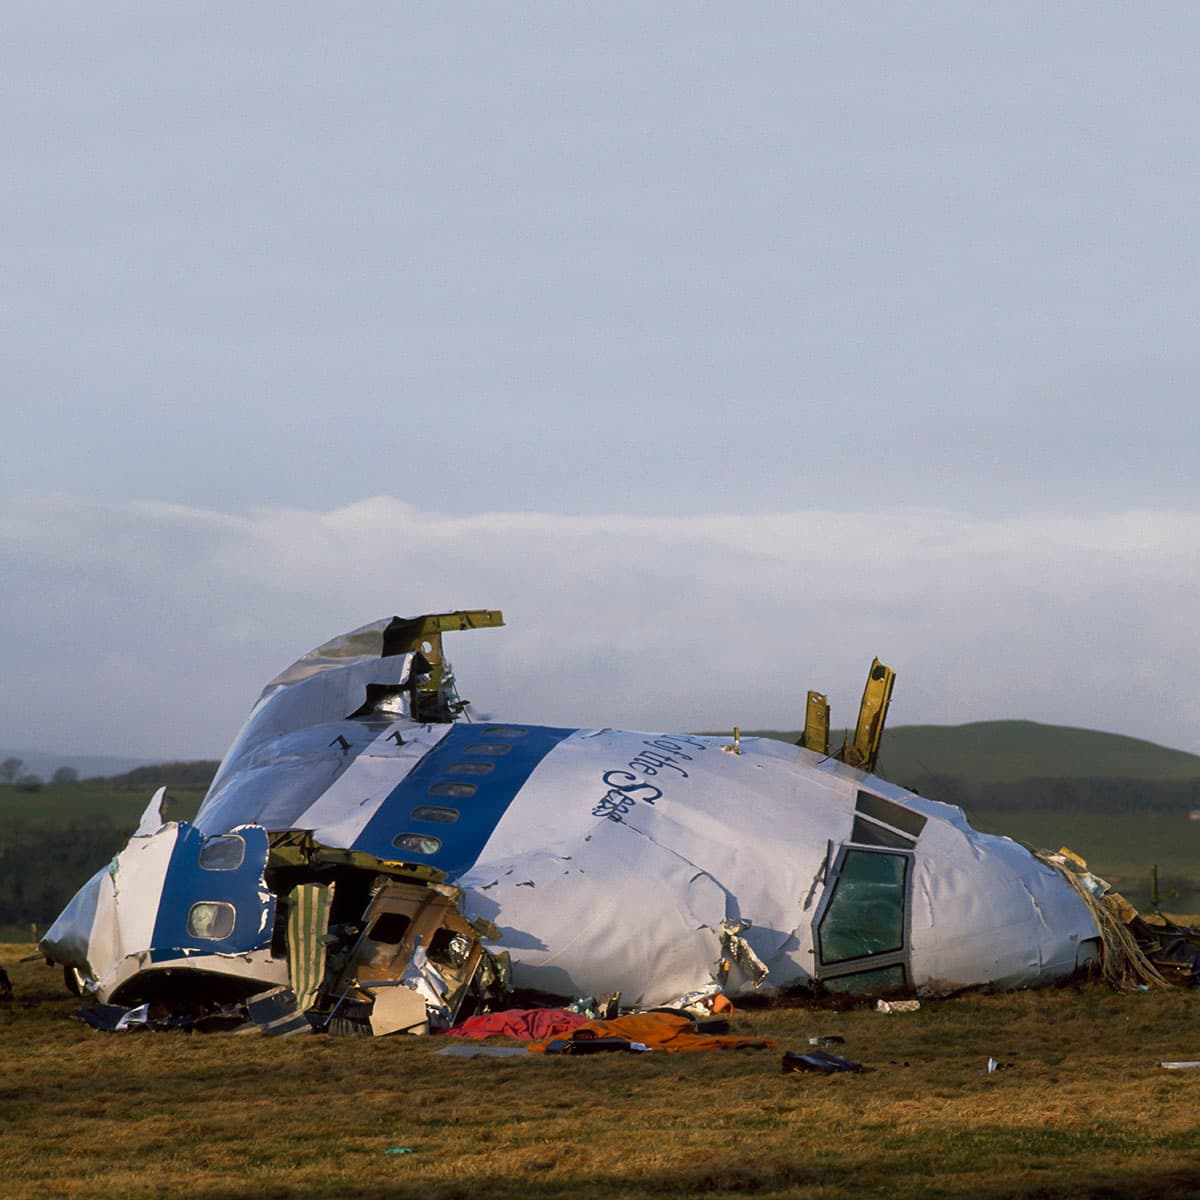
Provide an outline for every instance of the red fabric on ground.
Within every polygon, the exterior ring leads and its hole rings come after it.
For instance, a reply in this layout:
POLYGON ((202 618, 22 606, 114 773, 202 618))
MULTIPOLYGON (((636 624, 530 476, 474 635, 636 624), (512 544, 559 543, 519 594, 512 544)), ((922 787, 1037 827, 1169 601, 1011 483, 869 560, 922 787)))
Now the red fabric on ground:
MULTIPOLYGON (((712 1036, 695 1032, 691 1019, 685 1015, 657 1011, 645 1013, 633 1014, 607 1020, 589 1021, 571 1034, 572 1041, 590 1036, 595 1038, 616 1037, 638 1042, 655 1049, 674 1051, 694 1051, 729 1048, 762 1048, 776 1045, 773 1041, 732 1036, 712 1036)), ((530 1046, 532 1052, 544 1052, 552 1037, 548 1035, 546 1039, 530 1046)))
POLYGON ((563 1035, 588 1022, 588 1018, 580 1014, 562 1010, 544 1009, 525 1010, 514 1009, 500 1012, 472 1016, 447 1031, 447 1035, 475 1039, 501 1036, 522 1040, 541 1040, 563 1035))

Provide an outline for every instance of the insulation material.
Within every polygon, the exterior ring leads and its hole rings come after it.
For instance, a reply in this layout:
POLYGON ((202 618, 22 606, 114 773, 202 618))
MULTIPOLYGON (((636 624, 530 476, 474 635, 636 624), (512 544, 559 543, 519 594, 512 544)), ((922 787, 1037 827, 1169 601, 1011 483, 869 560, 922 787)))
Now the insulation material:
POLYGON ((288 959, 291 988, 296 998, 297 1008, 301 1013, 311 1008, 324 977, 325 967, 326 937, 335 885, 305 884, 294 888, 288 896, 288 959))

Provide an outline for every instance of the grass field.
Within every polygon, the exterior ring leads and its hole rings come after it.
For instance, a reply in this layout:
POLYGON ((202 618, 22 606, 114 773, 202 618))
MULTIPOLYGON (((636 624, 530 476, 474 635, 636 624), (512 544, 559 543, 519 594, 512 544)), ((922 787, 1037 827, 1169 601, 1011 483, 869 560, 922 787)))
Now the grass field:
MULTIPOLYGON (((912 1016, 883 1016, 871 1010, 764 1009, 737 1014, 733 1031, 775 1039, 777 1049, 709 1054, 458 1060, 435 1055, 438 1040, 161 1034, 104 1035, 67 1018, 79 1002, 66 995, 58 972, 22 959, 33 945, 0 945, 17 997, 0 1005, 0 1155, 6 1196, 411 1197, 423 1200, 573 1196, 586 1200, 631 1197, 981 1197, 1179 1197, 1200 1195, 1200 1072, 1163 1072, 1160 1060, 1200 1058, 1200 994, 1112 993, 1093 985, 1002 995, 972 994, 927 1004, 912 1016), (808 1037, 826 1032, 845 1036, 844 1053, 872 1068, 869 1074, 828 1078, 779 1074, 782 1049, 806 1049, 808 1037), (987 1075, 989 1056, 1011 1066, 987 1075)), ((1141 907, 1147 903, 1149 866, 1156 862, 1169 911, 1200 912, 1200 825, 1179 813, 1124 815, 971 809, 974 826, 1051 849, 1067 844, 1141 907)), ((123 843, 150 797, 146 789, 75 787, 28 793, 0 788, 0 829, 21 831, 37 852, 85 834, 123 843)), ((104 858, 98 860, 49 862, 73 891, 104 858)), ((177 818, 193 816, 201 793, 172 787, 177 818)))
MULTIPOLYGON (((124 845, 153 794, 153 789, 80 784, 44 787, 32 793, 10 786, 0 787, 0 939, 28 936, 32 924, 44 931, 78 889, 124 845)), ((203 797, 202 789, 171 788, 173 801, 168 814, 183 819, 193 816, 203 797)))
POLYGON ((777 1040, 776 1049, 699 1054, 460 1060, 434 1055, 440 1040, 129 1033, 106 1036, 67 1018, 75 1005, 45 966, 17 961, 32 947, 4 944, 0 956, 13 978, 17 998, 0 1006, 0 1151, 6 1196, 409 1197, 427 1200, 572 1196, 587 1200, 633 1197, 953 1197, 1191 1197, 1200 1193, 1200 1072, 1166 1072, 1160 1060, 1200 1057, 1199 997, 1190 992, 1113 994, 1096 986, 929 1001, 914 1015, 773 1008, 735 1015, 734 1030, 777 1040), (843 1053, 871 1068, 863 1075, 780 1075, 782 1049, 806 1049, 809 1035, 844 1035, 843 1053), (988 1075, 989 1056, 1012 1067, 988 1075))
MULTIPOLYGON (((134 830, 155 789, 86 784, 45 785, 35 792, 26 792, 11 786, 0 787, 0 827, 17 821, 43 827, 67 829, 81 821, 100 818, 120 829, 126 837, 134 830)), ((168 794, 170 802, 169 815, 172 819, 191 819, 204 796, 204 788, 169 787, 168 794)))

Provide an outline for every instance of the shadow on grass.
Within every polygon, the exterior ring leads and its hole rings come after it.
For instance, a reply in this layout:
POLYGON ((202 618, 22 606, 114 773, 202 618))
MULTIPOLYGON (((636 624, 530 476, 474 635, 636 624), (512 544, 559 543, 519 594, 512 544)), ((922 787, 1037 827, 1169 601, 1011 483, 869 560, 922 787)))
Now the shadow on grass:
MULTIPOLYGON (((541 1200, 567 1195, 580 1200, 617 1200, 622 1197, 718 1197, 729 1196, 900 1197, 973 1198, 977 1200, 1052 1200, 1068 1195, 1073 1200, 1123 1200, 1128 1197, 1147 1197, 1151 1200, 1190 1200, 1200 1194, 1200 1160, 1191 1165, 1155 1166, 1132 1163, 1118 1170, 1101 1172, 1068 1164, 1062 1172, 1043 1170, 1036 1179, 989 1180, 980 1175, 907 1178, 881 1164, 869 1170, 825 1166, 817 1168, 791 1162, 685 1168, 648 1172, 590 1174, 571 1179, 506 1178, 468 1179, 453 1183, 382 1178, 392 1170, 381 1165, 377 1171, 365 1172, 361 1182, 255 1187, 242 1192, 192 1191, 197 1200, 272 1200, 273 1196, 309 1200, 327 1197, 388 1197, 403 1200, 541 1200)), ((752 1154, 753 1147, 742 1143, 730 1156, 752 1154)))

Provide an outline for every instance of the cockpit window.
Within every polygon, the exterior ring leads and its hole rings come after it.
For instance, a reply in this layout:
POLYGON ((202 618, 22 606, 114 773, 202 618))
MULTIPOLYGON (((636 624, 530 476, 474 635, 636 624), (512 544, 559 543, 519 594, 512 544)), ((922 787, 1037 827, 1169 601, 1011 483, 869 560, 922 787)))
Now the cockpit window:
POLYGON ((236 914, 234 907, 226 902, 197 902, 190 907, 187 922, 187 930, 190 935, 199 939, 210 940, 223 940, 232 935, 235 926, 236 914))
POLYGON ((245 840, 236 834, 212 836, 204 842, 199 855, 199 865, 202 869, 214 871, 225 871, 234 870, 241 866, 245 856, 245 840))
POLYGON ((902 849, 911 849, 915 844, 913 839, 863 817, 855 816, 853 824, 851 838, 853 842, 866 845, 902 849))
POLYGON ((832 896, 817 929, 821 964, 828 965, 901 950, 904 943, 907 855, 850 849, 845 851, 832 896))
POLYGON ((827 992, 854 995, 892 991, 904 988, 906 984, 906 973, 903 964, 894 965, 870 969, 823 980, 822 985, 827 992))
POLYGON ((918 839, 928 819, 921 814, 868 792, 860 790, 857 795, 855 810, 877 822, 882 822, 908 835, 914 840, 918 839))

